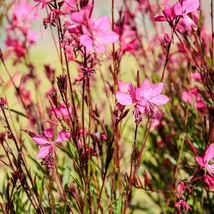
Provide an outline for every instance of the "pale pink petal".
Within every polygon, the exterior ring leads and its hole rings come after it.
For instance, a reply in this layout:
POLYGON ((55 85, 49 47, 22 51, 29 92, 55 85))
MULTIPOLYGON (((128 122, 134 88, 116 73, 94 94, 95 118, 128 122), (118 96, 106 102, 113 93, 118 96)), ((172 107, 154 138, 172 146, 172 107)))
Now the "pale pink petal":
POLYGON ((32 136, 33 141, 37 144, 39 145, 43 145, 50 144, 50 142, 43 136, 38 135, 33 137, 32 136))
POLYGON ((187 15, 186 14, 183 18, 183 21, 187 28, 189 29, 194 28, 192 29, 197 29, 197 26, 195 22, 187 15))
POLYGON ((204 159, 204 163, 208 163, 210 160, 214 158, 214 143, 213 143, 209 145, 205 152, 203 159, 204 159))
POLYGON ((141 86, 141 89, 143 90, 147 90, 152 87, 151 86, 151 85, 149 80, 147 79, 145 79, 141 86))
POLYGON ((44 146, 40 147, 39 151, 36 156, 37 156, 37 158, 41 159, 45 158, 50 154, 53 152, 53 145, 52 144, 48 146, 44 146))
POLYGON ((141 89, 140 96, 140 97, 145 99, 148 100, 150 100, 153 96, 154 98, 153 93, 153 91, 151 87, 150 89, 146 91, 142 90, 141 89))
POLYGON ((94 48, 95 52, 100 53, 104 52, 106 49, 106 45, 102 43, 96 38, 95 39, 93 43, 93 50, 94 48))
POLYGON ((182 0, 182 6, 185 10, 186 15, 187 14, 191 12, 196 11, 199 7, 199 0, 182 0))
POLYGON ((210 165, 208 164, 205 166, 207 170, 210 175, 214 176, 214 164, 210 165))
POLYGON ((132 97, 131 99, 130 95, 127 94, 122 92, 117 91, 116 94, 116 98, 118 102, 122 105, 127 105, 132 104, 132 97))
POLYGON ((112 31, 107 31, 109 32, 106 32, 101 35, 100 34, 98 38, 102 43, 106 44, 110 44, 115 42, 119 39, 119 35, 116 33, 112 31))
MULTIPOLYGON (((76 5, 75 0, 63 0, 63 2, 67 4, 71 9, 76 9, 76 5)), ((34 1, 35 1, 36 0, 34 0, 34 1)))
POLYGON ((70 137, 70 132, 66 131, 63 131, 59 132, 54 142, 56 143, 59 142, 63 142, 69 139, 70 137))
POLYGON ((47 138, 52 139, 54 135, 54 129, 52 128, 48 128, 44 130, 44 134, 47 138))
POLYGON ((81 41, 79 42, 89 50, 92 50, 93 48, 92 43, 93 45, 93 40, 87 35, 81 35, 79 40, 81 41))
POLYGON ((161 105, 166 104, 169 100, 169 98, 167 96, 163 95, 157 95, 159 96, 153 97, 153 98, 149 100, 149 102, 154 103, 156 105, 161 105))
POLYGON ((183 15, 183 12, 181 4, 178 2, 173 5, 174 14, 178 16, 181 15, 183 15))
POLYGON ((95 21, 95 30, 99 32, 104 32, 108 31, 108 28, 109 30, 111 23, 110 25, 110 20, 108 16, 104 16, 102 17, 101 17, 95 21))
POLYGON ((153 92, 152 95, 152 96, 156 96, 160 94, 162 92, 163 88, 163 83, 161 82, 156 84, 155 84, 151 87, 153 92))
POLYGON ((121 92, 127 92, 129 87, 129 85, 132 83, 127 82, 129 83, 124 83, 123 81, 119 81, 118 84, 118 90, 121 92))
POLYGON ((193 97, 191 93, 187 92, 182 92, 182 99, 184 102, 188 102, 192 103, 193 97))
POLYGON ((198 164, 202 167, 206 166, 205 165, 203 161, 203 158, 199 157, 197 157, 195 158, 198 164))
POLYGON ((140 113, 141 112, 143 114, 145 114, 146 109, 145 106, 137 105, 137 107, 140 113))

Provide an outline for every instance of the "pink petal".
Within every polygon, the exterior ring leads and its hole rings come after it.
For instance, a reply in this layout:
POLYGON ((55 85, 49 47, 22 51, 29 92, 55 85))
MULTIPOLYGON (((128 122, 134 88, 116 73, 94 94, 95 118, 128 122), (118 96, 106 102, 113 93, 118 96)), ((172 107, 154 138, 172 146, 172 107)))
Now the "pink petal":
POLYGON ((178 16, 181 15, 183 15, 183 10, 181 4, 178 2, 173 5, 174 14, 178 16))
POLYGON ((153 92, 152 88, 150 88, 146 90, 142 90, 142 88, 138 88, 137 91, 136 95, 137 93, 138 95, 138 99, 137 97, 138 100, 143 99, 150 100, 153 96, 153 92))
POLYGON ((163 12, 165 16, 169 19, 171 19, 172 15, 172 10, 170 6, 168 5, 167 4, 164 8, 164 11, 163 12))
POLYGON ((182 92, 182 99, 184 102, 188 102, 192 103, 193 97, 191 93, 187 92, 182 92))
POLYGON ((37 158, 42 159, 48 156, 51 150, 52 152, 53 148, 52 147, 54 146, 50 145, 48 146, 46 146, 40 147, 39 152, 37 154, 37 158))
POLYGON ((95 30, 99 32, 105 32, 109 29, 111 24, 110 25, 110 20, 108 16, 104 16, 102 17, 101 17, 95 21, 95 30))
POLYGON ((163 88, 163 83, 161 82, 156 84, 155 83, 152 87, 153 94, 152 95, 152 96, 156 96, 160 94, 162 92, 163 88))
POLYGON ((127 92, 130 84, 129 82, 127 83, 122 82, 124 81, 119 81, 118 84, 118 90, 121 92, 127 92))
POLYGON ((136 108, 143 114, 145 114, 145 110, 146 110, 145 106, 143 106, 137 105, 136 108))
POLYGON ((106 49, 106 45, 105 45, 101 43, 96 40, 95 40, 93 44, 93 46, 95 50, 96 53, 103 53, 106 49))
POLYGON ((110 44, 115 42, 119 39, 119 35, 116 33, 112 31, 107 31, 109 32, 106 32, 99 36, 98 38, 102 43, 106 44, 110 44))
POLYGON ((130 95, 127 94, 122 92, 117 91, 116 94, 116 98, 118 102, 122 105, 127 105, 132 104, 132 100, 130 96, 130 95))
POLYGON ((182 6, 185 10, 186 14, 190 13, 191 12, 196 11, 199 7, 199 0, 183 0, 182 2, 182 6))
POLYGON ((197 157, 195 158, 198 164, 202 167, 206 166, 205 165, 202 158, 201 157, 197 157))
POLYGON ((204 159, 204 163, 208 163, 210 160, 214 158, 214 143, 213 143, 209 145, 205 152, 203 159, 204 159))
POLYGON ((183 17, 183 21, 184 23, 188 29, 195 28, 197 29, 197 26, 195 22, 187 15, 186 15, 183 17))
POLYGON ((66 131, 63 131, 59 132, 54 142, 56 143, 59 142, 63 142, 69 139, 70 137, 70 132, 66 131))
POLYGON ((47 138, 52 139, 54 135, 54 129, 52 128, 48 128, 44 130, 44 134, 47 138))
POLYGON ((134 87, 130 82, 129 87, 129 89, 128 90, 130 95, 132 99, 133 100, 131 101, 136 100, 136 92, 134 87))
POLYGON ((147 79, 145 79, 141 86, 142 91, 143 90, 147 90, 151 88, 151 85, 149 80, 147 79))
POLYGON ((93 45, 92 47, 93 42, 91 38, 87 35, 81 35, 79 41, 80 39, 80 43, 88 49, 89 51, 93 49, 93 45))
POLYGON ((158 22, 167 21, 167 19, 162 15, 157 15, 159 16, 155 16, 154 21, 160 21, 158 22))
POLYGON ((161 105, 166 104, 169 100, 169 98, 167 96, 163 95, 159 95, 155 97, 154 97, 148 101, 150 101, 150 102, 155 104, 156 105, 161 105))
POLYGON ((43 136, 38 135, 36 136, 35 136, 32 138, 35 143, 39 145, 43 145, 50 144, 50 142, 43 136))

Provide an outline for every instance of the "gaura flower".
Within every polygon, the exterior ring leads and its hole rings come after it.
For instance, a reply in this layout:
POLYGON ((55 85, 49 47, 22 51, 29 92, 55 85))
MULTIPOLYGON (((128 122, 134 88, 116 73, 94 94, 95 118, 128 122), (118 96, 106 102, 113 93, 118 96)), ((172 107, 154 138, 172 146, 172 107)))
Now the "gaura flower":
POLYGON ((141 87, 135 89, 131 83, 130 83, 125 87, 128 87, 127 92, 119 91, 116 92, 116 98, 118 102, 119 103, 124 106, 133 104, 135 109, 135 112, 141 112, 142 114, 149 113, 153 110, 155 106, 166 104, 169 100, 170 99, 166 96, 161 94, 161 93, 163 89, 163 84, 162 82, 152 85, 151 85, 149 80, 145 79, 141 86, 141 87))
POLYGON ((191 212, 192 209, 187 203, 185 200, 182 199, 180 200, 177 202, 176 202, 174 206, 178 208, 179 212, 179 213, 183 213, 184 210, 190 210, 191 212))
POLYGON ((33 141, 40 146, 39 152, 37 154, 37 158, 42 159, 43 159, 49 156, 49 155, 53 155, 55 148, 54 144, 57 143, 63 142, 69 139, 70 137, 70 132, 64 130, 59 132, 54 141, 53 139, 54 133, 54 129, 52 128, 48 128, 44 130, 44 136, 42 135, 36 135, 32 137, 33 141))
POLYGON ((199 164, 201 168, 205 168, 211 176, 214 176, 214 164, 209 164, 209 161, 213 159, 214 157, 214 143, 213 143, 209 145, 205 151, 203 157, 201 157, 197 156, 196 159, 197 163, 199 164))
POLYGON ((174 7, 173 5, 175 15, 178 16, 180 16, 187 28, 191 29, 192 28, 197 28, 197 26, 195 22, 188 16, 189 13, 194 12, 199 8, 199 0, 182 0, 180 4, 180 2, 175 3, 174 7))
POLYGON ((84 46, 86 47, 87 51, 94 51, 97 53, 101 53, 105 51, 108 44, 111 44, 117 41, 119 38, 118 34, 110 30, 109 31, 110 25, 110 21, 108 17, 106 16, 102 16, 104 17, 101 17, 94 22, 90 22, 88 27, 87 28, 84 24, 82 27, 83 33, 84 34, 80 36, 80 43, 84 46))

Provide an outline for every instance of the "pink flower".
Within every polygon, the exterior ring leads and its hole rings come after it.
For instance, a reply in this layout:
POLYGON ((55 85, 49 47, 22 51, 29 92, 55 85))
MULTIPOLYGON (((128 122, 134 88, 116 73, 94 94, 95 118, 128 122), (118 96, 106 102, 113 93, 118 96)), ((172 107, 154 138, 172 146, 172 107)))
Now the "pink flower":
POLYGON ((185 200, 182 199, 180 200, 177 202, 176 202, 174 206, 178 208, 179 212, 179 213, 183 213, 184 210, 190 210, 191 212, 192 209, 187 203, 185 200))
POLYGON ((34 44, 35 44, 38 38, 38 34, 39 33, 35 32, 29 30, 27 33, 27 34, 26 38, 29 43, 34 44))
POLYGON ((166 33, 159 35, 158 38, 159 41, 161 46, 162 46, 163 49, 167 51, 167 49, 171 41, 171 37, 166 33))
POLYGON ((168 5, 167 4, 164 8, 163 13, 165 15, 159 15, 154 18, 154 21, 159 21, 163 22, 161 21, 166 21, 170 23, 174 22, 173 21, 176 17, 174 13, 173 7, 171 7, 168 5))
POLYGON ((201 177, 201 180, 206 184, 207 184, 209 188, 214 190, 214 178, 208 175, 205 175, 201 177))
POLYGON ((182 180, 178 185, 177 190, 179 199, 180 198, 181 198, 185 190, 187 190, 190 194, 191 190, 182 180))
POLYGON ((175 15, 178 16, 180 16, 182 19, 187 28, 191 29, 192 28, 197 28, 197 26, 195 22, 188 16, 189 13, 194 12, 199 8, 199 0, 182 0, 182 2, 180 3, 178 2, 173 6, 175 15))
POLYGON ((128 89, 127 92, 117 91, 116 94, 116 98, 119 103, 124 106, 132 104, 134 104, 135 109, 135 113, 140 112, 143 114, 148 113, 154 110, 155 105, 161 105, 165 104, 170 100, 167 96, 159 94, 162 92, 163 88, 163 84, 162 82, 155 84, 152 87, 148 79, 145 79, 141 87, 135 89, 131 83, 128 85, 128 89))
POLYGON ((68 140, 70 137, 70 132, 64 130, 59 132, 55 140, 54 141, 52 140, 54 135, 54 129, 52 128, 48 128, 44 130, 44 136, 38 135, 33 136, 32 138, 34 142, 40 146, 39 152, 37 154, 37 158, 43 159, 49 156, 49 155, 53 155, 55 149, 54 146, 55 143, 59 143, 68 140))
POLYGON ((186 91, 182 92, 182 99, 185 103, 186 102, 192 103, 195 98, 195 105, 198 110, 203 110, 206 106, 206 105, 201 96, 197 88, 192 88, 188 91, 186 91))
POLYGON ((35 15, 32 12, 32 11, 34 7, 33 5, 30 5, 26 2, 28 1, 21 1, 21 4, 15 7, 13 13, 14 16, 18 19, 24 20, 26 19, 33 20, 35 19, 35 15))
POLYGON ((213 143, 209 145, 204 153, 203 157, 201 157, 197 156, 196 159, 197 163, 202 167, 200 168, 205 168, 208 172, 210 175, 214 176, 214 164, 209 164, 209 161, 214 158, 214 143, 213 143))
POLYGON ((51 108, 51 113, 57 116, 57 117, 64 118, 68 118, 69 116, 69 112, 71 115, 72 111, 71 107, 68 108, 68 110, 64 103, 63 103, 59 105, 60 106, 52 109, 51 108))
POLYGON ((110 25, 110 21, 108 17, 106 16, 104 16, 93 22, 88 26, 88 29, 84 24, 82 27, 83 33, 84 34, 80 36, 80 43, 84 46, 86 47, 87 51, 94 51, 97 53, 101 53, 105 51, 106 49, 106 45, 109 44, 113 43, 117 41, 119 37, 118 34, 110 30, 109 31, 110 25))

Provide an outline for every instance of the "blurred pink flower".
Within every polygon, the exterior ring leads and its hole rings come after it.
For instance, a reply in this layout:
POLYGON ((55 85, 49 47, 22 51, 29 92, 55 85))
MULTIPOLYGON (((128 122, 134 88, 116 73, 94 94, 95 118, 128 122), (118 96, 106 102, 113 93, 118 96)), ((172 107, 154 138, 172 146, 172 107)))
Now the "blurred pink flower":
POLYGON ((177 189, 178 197, 181 198, 185 190, 187 190, 190 194, 191 192, 191 190, 182 180, 178 185, 177 189))
POLYGON ((32 13, 32 12, 34 8, 34 6, 32 5, 30 5, 26 2, 28 1, 21 1, 20 5, 16 6, 13 11, 13 16, 14 14, 15 18, 19 20, 19 19, 23 20, 27 19, 30 20, 34 20, 36 18, 34 13, 32 13))
POLYGON ((52 109, 51 108, 51 113, 57 116, 58 117, 63 118, 67 118, 70 116, 68 115, 72 113, 72 110, 70 106, 68 109, 67 109, 66 105, 63 103, 59 105, 60 106, 52 109))
POLYGON ((183 213, 184 210, 190 210, 191 212, 192 209, 187 203, 185 200, 182 199, 180 200, 177 202, 176 202, 174 206, 178 208, 179 212, 179 213, 183 213))
POLYGON ((200 168, 205 168, 208 172, 210 175, 214 176, 214 164, 209 164, 209 161, 214 158, 214 143, 213 143, 209 145, 204 153, 203 157, 201 157, 197 156, 196 159, 197 163, 202 167, 200 168))
POLYGON ((37 158, 43 159, 50 155, 53 155, 54 151, 54 145, 55 143, 59 143, 68 140, 70 137, 70 132, 64 130, 59 132, 55 140, 52 140, 54 135, 54 129, 52 128, 48 128, 44 130, 44 136, 42 135, 36 135, 32 137, 33 141, 40 146, 39 152, 37 154, 37 158))
POLYGON ((80 43, 84 46, 86 47, 87 51, 94 51, 97 53, 101 53, 105 51, 106 49, 106 45, 109 44, 113 43, 117 41, 119 37, 118 34, 110 30, 109 31, 110 25, 110 21, 108 17, 107 16, 103 16, 96 20, 95 22, 89 23, 87 24, 90 24, 87 28, 84 24, 82 27, 83 33, 84 34, 80 36, 80 43))
POLYGON ((201 177, 201 180, 206 184, 207 184, 209 188, 214 190, 214 178, 208 175, 205 175, 201 177))
POLYGON ((204 110, 202 109, 206 107, 206 105, 200 94, 201 93, 199 93, 197 88, 192 88, 188 91, 186 91, 182 92, 182 99, 185 103, 186 102, 192 103, 195 98, 195 105, 198 110, 204 110))

